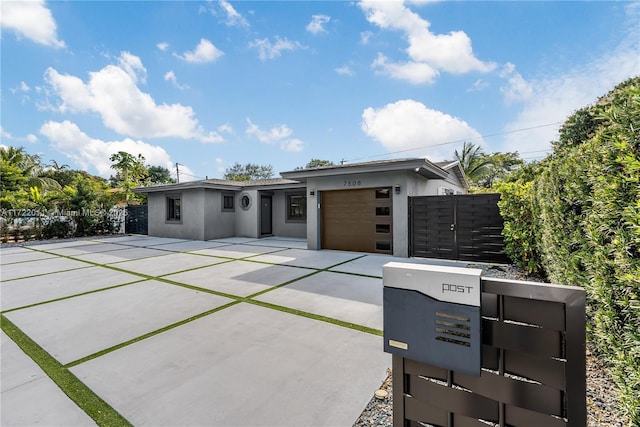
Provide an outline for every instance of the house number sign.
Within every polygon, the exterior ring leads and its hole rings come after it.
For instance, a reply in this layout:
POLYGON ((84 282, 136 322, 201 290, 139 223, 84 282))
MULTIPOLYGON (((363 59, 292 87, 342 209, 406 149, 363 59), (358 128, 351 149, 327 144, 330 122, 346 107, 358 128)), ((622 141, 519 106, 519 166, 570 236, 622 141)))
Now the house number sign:
POLYGON ((362 186, 362 181, 360 180, 344 180, 344 187, 358 187, 362 186))

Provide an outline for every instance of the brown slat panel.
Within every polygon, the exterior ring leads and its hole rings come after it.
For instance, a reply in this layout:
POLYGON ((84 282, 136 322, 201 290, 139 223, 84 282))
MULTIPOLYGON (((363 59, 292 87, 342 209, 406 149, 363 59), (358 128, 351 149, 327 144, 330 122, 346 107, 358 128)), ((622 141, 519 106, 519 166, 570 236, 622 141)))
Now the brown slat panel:
POLYGON ((511 374, 531 379, 561 390, 566 390, 565 373, 566 363, 555 359, 538 357, 523 353, 512 351, 505 351, 505 371, 511 374))
POLYGON ((436 367, 432 365, 425 364, 414 360, 408 359, 404 359, 405 361, 404 370, 405 368, 405 373, 412 375, 428 377, 446 381, 447 377, 447 370, 443 368, 436 367))
POLYGON ((474 377, 464 374, 454 372, 453 379, 454 384, 461 386, 487 398, 506 403, 534 411, 553 415, 562 416, 563 400, 563 393, 548 386, 525 382, 483 371, 480 377, 474 377))
MULTIPOLYGON (((453 425, 456 427, 487 427, 487 424, 480 421, 476 419, 463 416, 454 413, 452 426, 453 425)), ((490 420, 496 423, 499 420, 490 420)))
POLYGON ((483 319, 482 328, 483 344, 505 349, 513 350, 537 355, 543 357, 563 357, 562 334, 558 331, 551 330, 522 325, 503 323, 487 319, 483 319))
POLYGON ((482 278, 482 288, 483 292, 523 298, 532 300, 553 301, 566 303, 575 300, 578 294, 584 294, 584 289, 576 287, 556 285, 546 283, 526 282, 506 279, 488 278, 482 278))
POLYGON ((447 426, 448 422, 448 412, 427 403, 418 401, 418 400, 409 396, 404 396, 405 418, 409 420, 418 421, 431 424, 437 426, 447 426))
POLYGON ((563 419, 554 417, 520 408, 508 405, 505 405, 505 421, 508 425, 527 427, 538 427, 542 426, 547 427, 566 427, 568 423, 563 419))
POLYGON ((505 320, 510 320, 539 325, 541 327, 563 331, 566 329, 565 318, 565 308, 563 303, 535 300, 505 296, 504 299, 504 316, 505 320))
POLYGON ((494 347, 483 345, 482 350, 482 367, 488 369, 496 371, 499 369, 499 364, 500 350, 494 347))
POLYGON ((499 416, 499 406, 498 402, 481 394, 471 393, 461 390, 437 384, 431 381, 414 376, 410 376, 411 385, 410 392, 412 396, 421 402, 429 402, 429 404, 455 413, 474 418, 481 418, 491 420, 498 420, 499 416))

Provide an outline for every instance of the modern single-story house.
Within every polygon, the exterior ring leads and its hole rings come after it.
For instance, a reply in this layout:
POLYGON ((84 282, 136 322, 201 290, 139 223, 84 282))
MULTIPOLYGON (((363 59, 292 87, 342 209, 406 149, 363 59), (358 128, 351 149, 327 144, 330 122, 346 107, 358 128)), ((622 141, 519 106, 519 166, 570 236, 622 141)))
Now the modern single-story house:
POLYGON ((148 232, 150 236, 205 240, 230 237, 258 238, 272 236, 306 238, 309 249, 331 249, 408 256, 408 198, 415 196, 457 194, 466 193, 469 187, 459 162, 433 163, 423 158, 411 158, 357 163, 281 172, 282 178, 252 181, 234 181, 211 179, 174 184, 138 188, 133 191, 148 194, 148 232))

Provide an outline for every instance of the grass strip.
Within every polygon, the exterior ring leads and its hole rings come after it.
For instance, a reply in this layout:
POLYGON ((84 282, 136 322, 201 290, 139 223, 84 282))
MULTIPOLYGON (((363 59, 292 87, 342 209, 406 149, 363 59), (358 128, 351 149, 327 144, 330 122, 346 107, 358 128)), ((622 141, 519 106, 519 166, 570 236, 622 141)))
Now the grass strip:
POLYGON ((140 341, 170 330, 185 324, 217 312, 237 304, 241 301, 237 300, 204 312, 164 327, 150 332, 100 351, 64 365, 65 368, 70 368, 80 364, 104 355, 112 352, 140 341))
POLYGON ((29 308, 60 301, 77 297, 91 294, 104 291, 118 288, 147 281, 147 279, 144 279, 111 286, 71 295, 44 301, 23 306, 13 308, 5 310, 1 312, 3 314, 15 311, 29 308))
POLYGON ((90 266, 81 266, 83 267, 78 267, 64 270, 47 272, 45 273, 41 273, 28 276, 23 276, 10 279, 3 279, 2 282, 3 283, 19 280, 33 278, 43 276, 60 273, 69 272, 71 271, 83 269, 90 268, 90 266))
POLYGON ((333 318, 312 313, 294 309, 265 302, 256 300, 248 300, 247 298, 244 302, 266 308, 277 310, 286 313, 321 321, 343 327, 378 336, 383 336, 383 331, 373 328, 340 320, 333 318))
POLYGON ((3 315, 1 315, 1 328, 47 375, 61 390, 99 425, 106 427, 120 427, 133 426, 130 422, 108 404, 42 348, 3 315))

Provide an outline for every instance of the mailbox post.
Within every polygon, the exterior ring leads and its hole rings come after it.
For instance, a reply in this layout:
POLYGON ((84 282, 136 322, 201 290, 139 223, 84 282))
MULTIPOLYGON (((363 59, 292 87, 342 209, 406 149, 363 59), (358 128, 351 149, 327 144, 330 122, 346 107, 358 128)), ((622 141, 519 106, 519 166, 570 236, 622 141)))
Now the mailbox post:
POLYGON ((384 351, 396 355, 443 368, 480 377, 482 347, 481 324, 481 270, 475 269, 391 262, 383 266, 384 351))

